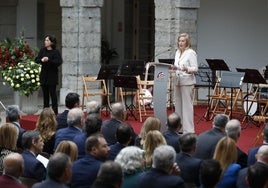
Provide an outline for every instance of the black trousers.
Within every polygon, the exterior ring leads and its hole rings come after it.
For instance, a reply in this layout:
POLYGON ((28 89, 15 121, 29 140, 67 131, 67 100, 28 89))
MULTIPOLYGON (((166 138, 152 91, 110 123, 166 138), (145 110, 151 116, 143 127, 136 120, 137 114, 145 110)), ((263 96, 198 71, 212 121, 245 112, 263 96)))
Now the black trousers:
POLYGON ((42 85, 43 97, 43 108, 50 107, 49 103, 50 101, 50 96, 51 98, 52 104, 52 108, 55 114, 58 114, 58 104, 56 90, 56 85, 42 85))

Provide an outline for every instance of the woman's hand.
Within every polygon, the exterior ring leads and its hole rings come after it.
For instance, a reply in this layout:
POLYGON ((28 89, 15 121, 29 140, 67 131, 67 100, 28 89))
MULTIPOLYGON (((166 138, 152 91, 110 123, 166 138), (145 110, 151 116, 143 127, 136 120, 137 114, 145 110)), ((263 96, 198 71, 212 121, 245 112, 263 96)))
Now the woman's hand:
POLYGON ((48 57, 44 57, 40 60, 43 62, 48 62, 48 57))

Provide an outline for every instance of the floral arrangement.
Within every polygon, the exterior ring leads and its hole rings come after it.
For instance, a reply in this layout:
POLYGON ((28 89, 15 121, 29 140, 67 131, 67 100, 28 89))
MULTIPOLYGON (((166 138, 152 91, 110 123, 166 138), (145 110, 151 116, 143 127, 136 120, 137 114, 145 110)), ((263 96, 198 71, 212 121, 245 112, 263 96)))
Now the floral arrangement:
POLYGON ((34 91, 38 90, 40 86, 40 82, 39 75, 41 70, 41 66, 35 63, 34 60, 37 50, 31 48, 29 44, 25 41, 23 35, 22 37, 17 38, 12 42, 9 38, 0 43, 0 72, 2 75, 4 80, 3 84, 5 85, 7 82, 15 91, 19 91, 22 94, 26 96, 31 95, 34 91))

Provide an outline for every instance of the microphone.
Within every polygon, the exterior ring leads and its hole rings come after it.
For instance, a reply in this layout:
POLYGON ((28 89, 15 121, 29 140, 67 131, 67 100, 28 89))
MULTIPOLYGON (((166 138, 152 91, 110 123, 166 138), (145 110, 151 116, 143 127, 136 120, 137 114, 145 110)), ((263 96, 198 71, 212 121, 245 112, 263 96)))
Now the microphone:
POLYGON ((163 50, 157 53, 154 57, 154 58, 151 59, 151 62, 153 62, 155 58, 169 51, 171 51, 172 47, 168 47, 168 49, 163 50))

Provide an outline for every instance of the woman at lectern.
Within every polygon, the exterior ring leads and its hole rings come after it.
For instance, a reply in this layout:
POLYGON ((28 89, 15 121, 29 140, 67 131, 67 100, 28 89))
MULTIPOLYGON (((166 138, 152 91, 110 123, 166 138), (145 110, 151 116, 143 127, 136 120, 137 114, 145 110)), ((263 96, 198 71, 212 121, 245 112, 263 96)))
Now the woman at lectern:
POLYGON ((196 52, 191 48, 190 39, 188 34, 184 33, 178 36, 178 42, 177 40, 178 49, 175 54, 174 69, 176 70, 174 86, 175 98, 175 110, 180 116, 182 120, 182 132, 185 133, 192 132, 190 133, 195 133, 194 127, 193 96, 193 90, 196 83, 195 73, 198 71, 197 56, 196 52))

